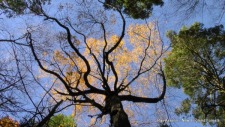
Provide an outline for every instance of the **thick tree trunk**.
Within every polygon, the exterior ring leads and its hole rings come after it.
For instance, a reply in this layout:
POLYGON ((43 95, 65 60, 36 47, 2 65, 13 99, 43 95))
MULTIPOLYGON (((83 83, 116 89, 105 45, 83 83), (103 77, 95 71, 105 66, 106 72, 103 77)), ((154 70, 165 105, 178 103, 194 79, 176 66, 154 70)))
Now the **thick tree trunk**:
POLYGON ((110 119, 111 125, 113 127, 129 127, 131 126, 127 115, 123 108, 121 101, 118 97, 119 96, 114 95, 113 96, 107 97, 106 100, 106 107, 108 110, 109 111, 111 120, 110 119))

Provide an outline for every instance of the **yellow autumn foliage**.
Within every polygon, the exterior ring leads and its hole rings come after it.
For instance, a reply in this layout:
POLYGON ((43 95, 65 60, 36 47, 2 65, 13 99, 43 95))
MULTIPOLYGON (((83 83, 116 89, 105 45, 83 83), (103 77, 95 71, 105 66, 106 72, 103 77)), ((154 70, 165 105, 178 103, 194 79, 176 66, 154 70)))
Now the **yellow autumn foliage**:
MULTIPOLYGON (((134 95, 142 96, 148 96, 147 92, 151 91, 152 87, 155 87, 154 83, 159 81, 154 78, 159 70, 159 58, 161 57, 163 48, 161 39, 155 23, 151 23, 147 24, 133 24, 128 27, 126 35, 119 45, 109 56, 109 60, 114 64, 118 77, 118 84, 122 83, 127 84, 130 80, 133 77, 140 71, 142 72, 148 70, 150 67, 149 73, 144 74, 135 81, 135 85, 132 85, 126 88, 127 89, 120 94, 129 94, 130 92, 134 95)), ((111 71, 108 64, 103 67, 103 50, 107 51, 113 47, 117 42, 120 36, 114 35, 105 39, 108 41, 106 41, 103 39, 87 38, 85 48, 81 50, 82 54, 88 61, 91 67, 91 71, 88 77, 89 83, 93 86, 103 90, 102 85, 101 75, 97 64, 95 58, 92 56, 95 55, 97 59, 101 66, 101 68, 105 68, 106 72, 107 81, 111 89, 113 89, 115 80, 115 76, 110 72, 107 76, 107 71, 111 71)), ((63 69, 61 73, 64 73, 64 80, 73 88, 78 88, 81 90, 87 90, 88 88, 85 84, 83 77, 83 75, 87 70, 86 66, 83 60, 77 56, 76 52, 70 52, 66 55, 63 51, 55 50, 54 53, 54 57, 53 61, 59 64, 63 69)), ((99 103, 104 105, 104 101, 105 97, 101 95, 95 94, 88 94, 87 96, 92 99, 99 103)), ((75 105, 72 115, 76 117, 76 114, 82 113, 84 106, 80 105, 75 105)), ((52 94, 54 95, 59 99, 65 100, 72 97, 59 95, 53 89, 52 94)), ((67 93, 66 89, 59 83, 54 88, 61 92, 67 93)), ((95 113, 96 109, 90 106, 87 111, 95 113)), ((128 112, 128 114, 135 114, 130 109, 126 109, 128 112)))
POLYGON ((19 127, 19 123, 16 121, 15 121, 12 119, 8 117, 4 117, 0 119, 0 127, 19 127))

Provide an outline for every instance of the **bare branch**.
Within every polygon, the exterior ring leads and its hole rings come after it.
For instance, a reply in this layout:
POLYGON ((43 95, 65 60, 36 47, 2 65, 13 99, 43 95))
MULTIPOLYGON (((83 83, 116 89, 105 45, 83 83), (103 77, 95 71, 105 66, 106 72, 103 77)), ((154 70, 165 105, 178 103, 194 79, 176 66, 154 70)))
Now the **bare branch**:
POLYGON ((166 79, 164 73, 162 69, 162 66, 161 68, 161 72, 160 76, 162 77, 163 83, 163 90, 159 97, 155 98, 138 97, 137 96, 127 95, 120 95, 119 98, 123 101, 130 101, 135 102, 139 102, 143 103, 141 102, 148 103, 156 103, 160 101, 164 98, 166 91, 166 79))

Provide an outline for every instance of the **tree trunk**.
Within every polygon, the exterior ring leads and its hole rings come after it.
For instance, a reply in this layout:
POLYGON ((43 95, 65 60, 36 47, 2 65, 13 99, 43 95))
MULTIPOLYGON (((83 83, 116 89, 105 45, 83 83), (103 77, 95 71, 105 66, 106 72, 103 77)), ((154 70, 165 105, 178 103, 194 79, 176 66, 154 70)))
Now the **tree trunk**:
POLYGON ((113 95, 106 98, 106 108, 108 109, 110 116, 110 120, 111 118, 110 122, 112 127, 129 127, 131 126, 129 121, 128 116, 124 110, 122 104, 120 100, 116 95, 113 95))

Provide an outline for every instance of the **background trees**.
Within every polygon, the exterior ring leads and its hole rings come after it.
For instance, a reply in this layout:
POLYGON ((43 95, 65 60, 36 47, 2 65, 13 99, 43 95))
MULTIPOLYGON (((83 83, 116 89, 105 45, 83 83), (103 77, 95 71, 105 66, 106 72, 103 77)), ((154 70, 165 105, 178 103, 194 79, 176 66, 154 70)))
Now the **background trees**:
POLYGON ((9 17, 11 17, 15 15, 18 15, 28 13, 32 13, 33 11, 37 11, 37 9, 38 9, 36 5, 39 4, 43 4, 50 3, 50 0, 0 0, 0 9, 1 9, 0 13, 4 13, 5 14, 9 17))
POLYGON ((166 59, 166 73, 168 82, 171 86, 178 87, 178 88, 182 87, 184 91, 190 97, 183 101, 181 107, 176 110, 177 115, 183 113, 187 114, 191 111, 195 118, 200 119, 220 119, 221 123, 215 122, 210 123, 216 123, 220 126, 224 124, 222 120, 224 117, 224 82, 224 73, 225 61, 224 57, 225 39, 225 32, 222 25, 217 26, 209 28, 204 28, 202 23, 194 23, 190 28, 184 27, 177 33, 170 31, 167 36, 171 39, 172 51, 166 59), (196 106, 193 105, 196 104, 196 106))
POLYGON ((109 8, 113 9, 115 7, 122 10, 124 13, 132 17, 132 18, 139 19, 144 19, 150 17, 151 14, 153 9, 153 5, 158 6, 160 5, 161 6, 163 5, 163 1, 161 0, 105 0, 105 5, 103 5, 107 8, 109 8))
POLYGON ((0 119, 0 126, 5 127, 19 127, 19 123, 16 121, 15 121, 8 117, 4 117, 0 119))
POLYGON ((51 127, 76 127, 75 121, 74 120, 72 116, 66 116, 62 114, 58 114, 58 115, 51 117, 51 118, 47 124, 46 126, 51 127))

